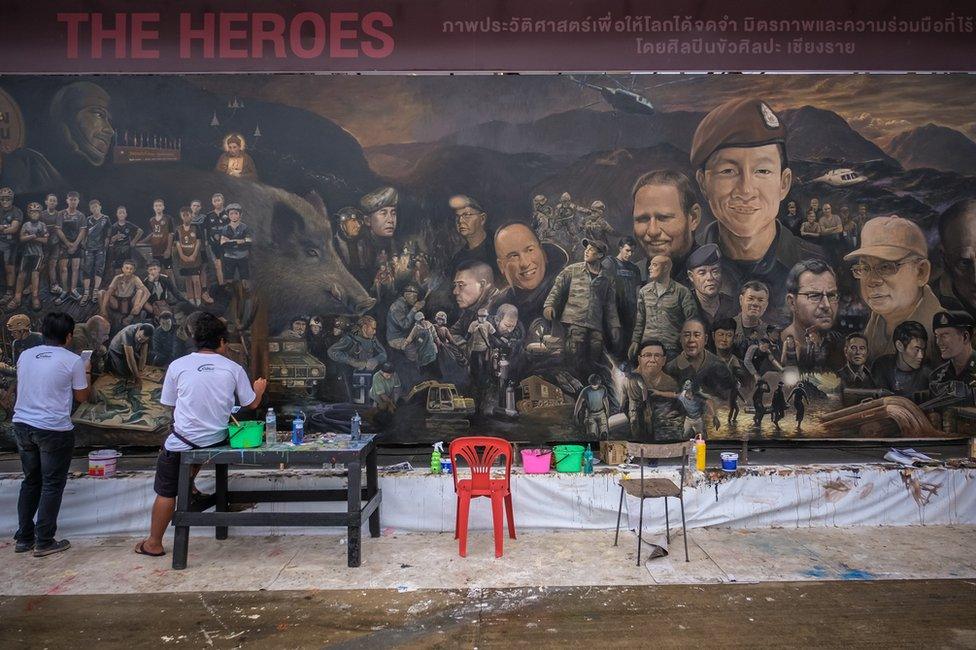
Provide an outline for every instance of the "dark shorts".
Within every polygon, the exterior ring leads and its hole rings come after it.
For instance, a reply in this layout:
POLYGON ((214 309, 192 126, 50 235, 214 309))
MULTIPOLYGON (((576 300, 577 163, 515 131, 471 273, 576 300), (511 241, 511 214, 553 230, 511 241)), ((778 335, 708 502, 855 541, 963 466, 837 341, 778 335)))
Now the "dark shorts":
MULTIPOLYGON (((157 459, 154 483, 154 490, 157 495, 166 498, 176 498, 178 491, 178 483, 181 451, 170 451, 161 446, 157 459)), ((224 445, 226 440, 211 446, 215 447, 224 445)))
POLYGON ((23 273, 32 273, 40 270, 42 257, 38 255, 22 255, 20 262, 20 271, 23 273))
POLYGON ((222 260, 223 249, 222 245, 218 242, 211 241, 209 244, 209 252, 211 257, 213 261, 222 260))
POLYGON ((193 267, 182 267, 179 272, 181 277, 190 277, 199 276, 201 273, 201 266, 198 265, 193 267))
POLYGON ((3 240, 0 240, 0 257, 2 257, 4 264, 8 266, 15 265, 17 249, 15 242, 3 240))
POLYGON ((62 245, 60 251, 61 249, 61 259, 81 259, 83 255, 81 248, 77 249, 74 253, 69 252, 67 248, 62 245))
POLYGON ((100 277, 104 275, 106 258, 106 254, 104 249, 98 249, 94 250, 85 250, 84 255, 83 268, 85 276, 90 279, 96 276, 100 277))
POLYGON ((222 270, 225 281, 233 281, 236 273, 240 280, 250 280, 249 258, 230 258, 224 257, 222 261, 222 270))

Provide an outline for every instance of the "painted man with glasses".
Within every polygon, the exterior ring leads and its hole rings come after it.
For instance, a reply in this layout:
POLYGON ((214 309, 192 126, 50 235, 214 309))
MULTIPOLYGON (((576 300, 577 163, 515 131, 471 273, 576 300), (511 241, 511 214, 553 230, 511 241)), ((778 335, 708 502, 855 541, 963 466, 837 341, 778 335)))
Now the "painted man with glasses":
POLYGON ((834 328, 838 313, 839 295, 835 273, 828 264, 820 260, 813 259, 800 262, 792 267, 786 279, 787 305, 792 315, 792 321, 782 332, 782 340, 792 335, 796 343, 800 369, 806 371, 839 368, 843 363, 843 337, 834 328))
POLYGON ((465 244, 453 257, 451 263, 451 270, 456 271, 460 265, 466 262, 480 262, 489 265, 495 273, 495 253, 492 240, 486 230, 487 215, 478 202, 469 196, 461 195, 454 195, 449 200, 449 204, 455 215, 455 224, 458 234, 464 239, 465 244))
POLYGON ((939 358, 931 325, 934 316, 943 309, 938 299, 928 286, 931 268, 928 258, 928 245, 922 230, 912 221, 894 215, 869 219, 861 231, 861 247, 844 257, 845 261, 856 260, 851 270, 855 278, 859 281, 861 297, 872 312, 864 332, 868 345, 869 363, 884 355, 896 353, 892 337, 896 327, 907 320, 922 323, 927 331, 927 358, 934 360, 939 358))

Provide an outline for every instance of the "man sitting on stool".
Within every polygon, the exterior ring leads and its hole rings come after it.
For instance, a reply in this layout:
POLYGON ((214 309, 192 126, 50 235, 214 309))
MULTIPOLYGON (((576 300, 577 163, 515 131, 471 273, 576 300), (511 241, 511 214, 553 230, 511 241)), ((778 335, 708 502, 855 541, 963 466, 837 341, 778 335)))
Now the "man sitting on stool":
MULTIPOLYGON (((154 488, 157 495, 153 506, 149 536, 137 544, 134 550, 137 554, 159 557, 165 555, 162 538, 172 518, 177 494, 181 451, 224 445, 227 437, 227 423, 236 400, 245 408, 255 408, 260 404, 267 384, 266 379, 259 378, 250 383, 244 368, 223 356, 228 337, 226 325, 211 313, 202 313, 194 328, 194 339, 198 350, 172 362, 167 369, 160 399, 162 405, 174 407, 173 428, 158 455, 154 488)), ((200 466, 195 464, 191 469, 194 478, 200 466)))

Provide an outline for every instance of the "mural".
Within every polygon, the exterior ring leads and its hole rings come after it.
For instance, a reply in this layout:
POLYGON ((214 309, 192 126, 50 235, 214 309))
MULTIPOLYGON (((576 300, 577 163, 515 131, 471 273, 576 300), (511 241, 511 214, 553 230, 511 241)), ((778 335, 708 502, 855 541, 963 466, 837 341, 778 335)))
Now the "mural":
POLYGON ((490 432, 527 442, 613 438, 667 442, 702 433, 712 438, 939 436, 972 435, 976 361, 970 339, 976 304, 976 129, 970 117, 976 82, 967 76, 686 76, 645 83, 646 77, 313 77, 280 75, 257 77, 4 77, 0 79, 0 250, 3 261, 4 360, 0 406, 9 409, 15 359, 39 339, 33 331, 46 311, 65 310, 76 318, 75 349, 92 351, 98 389, 92 403, 78 407, 79 442, 154 444, 169 422, 155 403, 165 365, 192 349, 192 327, 201 310, 226 318, 231 334, 228 354, 269 381, 271 403, 287 414, 299 410, 329 422, 358 409, 387 443, 423 443, 469 432, 490 432))

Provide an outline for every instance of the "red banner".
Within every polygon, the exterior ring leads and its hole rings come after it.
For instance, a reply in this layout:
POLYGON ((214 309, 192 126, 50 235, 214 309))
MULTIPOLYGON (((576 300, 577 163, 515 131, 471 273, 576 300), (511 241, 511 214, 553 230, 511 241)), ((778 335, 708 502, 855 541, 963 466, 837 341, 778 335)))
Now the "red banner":
POLYGON ((946 0, 917 3, 800 0, 774 4, 764 1, 570 1, 564 0, 459 2, 455 0, 334 2, 307 0, 272 2, 229 0, 192 3, 169 0, 30 0, 7 0, 0 23, 0 73, 144 72, 161 73, 207 72, 510 71, 972 71, 976 64, 976 13, 971 2, 946 0))

